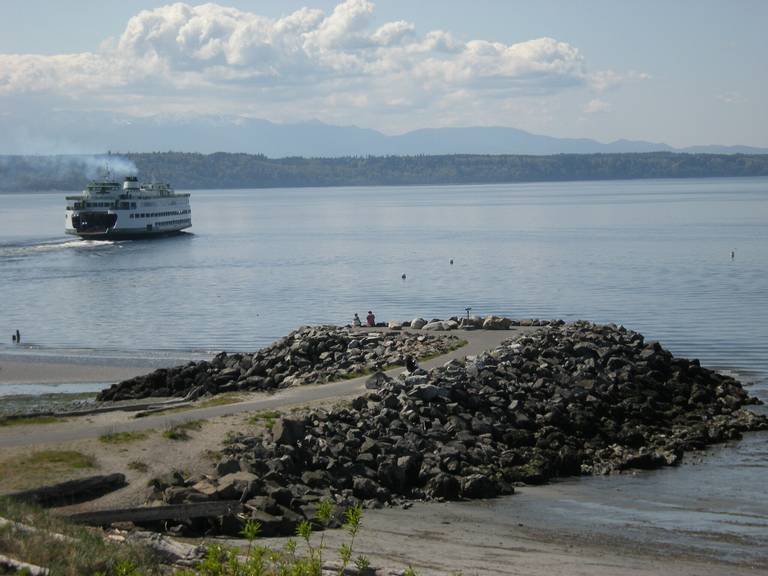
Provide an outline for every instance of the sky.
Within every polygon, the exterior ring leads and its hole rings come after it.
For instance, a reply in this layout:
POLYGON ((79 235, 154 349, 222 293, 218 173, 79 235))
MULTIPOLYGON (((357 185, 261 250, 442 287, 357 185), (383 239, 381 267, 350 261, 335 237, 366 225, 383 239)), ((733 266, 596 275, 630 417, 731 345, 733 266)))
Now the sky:
POLYGON ((340 125, 354 125, 393 134, 420 128, 452 126, 509 126, 551 136, 593 138, 605 142, 618 139, 645 140, 680 146, 707 144, 768 146, 768 33, 768 0, 471 0, 301 0, 221 0, 218 4, 174 3, 150 0, 0 0, 0 114, 20 120, 57 111, 100 111, 132 116, 163 115, 232 115, 286 122, 314 120, 340 125))

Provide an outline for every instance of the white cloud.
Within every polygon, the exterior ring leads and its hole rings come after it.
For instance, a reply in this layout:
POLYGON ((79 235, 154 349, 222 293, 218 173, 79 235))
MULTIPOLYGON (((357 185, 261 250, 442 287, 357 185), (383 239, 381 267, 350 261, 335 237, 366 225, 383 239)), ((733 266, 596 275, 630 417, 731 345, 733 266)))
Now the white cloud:
POLYGON ((410 22, 402 21, 390 22, 383 25, 371 36, 372 41, 383 46, 387 46, 401 42, 407 37, 411 36, 415 30, 415 26, 410 22))
POLYGON ((110 108, 121 100, 114 95, 121 93, 134 109, 142 98, 146 101, 145 111, 194 109, 239 112, 263 110, 277 116, 289 107, 316 117, 335 117, 341 113, 332 107, 366 108, 371 114, 395 110, 443 109, 453 117, 461 117, 461 110, 447 111, 453 93, 475 102, 478 110, 484 104, 518 98, 548 96, 579 86, 601 92, 622 83, 647 78, 643 73, 589 72, 583 56, 576 47, 552 38, 540 38, 509 44, 479 39, 460 41, 446 31, 434 30, 419 34, 414 23, 399 19, 372 28, 374 4, 368 0, 344 0, 329 14, 307 7, 278 19, 215 4, 192 5, 180 2, 142 11, 130 19, 119 38, 105 40, 98 52, 50 56, 0 54, 0 97, 30 94, 80 99, 93 105, 110 108))
POLYGON ((589 84, 594 91, 601 93, 624 84, 648 80, 652 77, 648 74, 635 71, 630 71, 621 73, 610 70, 593 72, 589 76, 589 84))
POLYGON ((609 111, 611 107, 610 103, 604 100, 595 98, 591 100, 584 106, 583 111, 586 114, 594 114, 609 111))
POLYGON ((716 95, 716 99, 726 104, 742 104, 746 103, 746 99, 741 93, 733 91, 721 93, 716 95))

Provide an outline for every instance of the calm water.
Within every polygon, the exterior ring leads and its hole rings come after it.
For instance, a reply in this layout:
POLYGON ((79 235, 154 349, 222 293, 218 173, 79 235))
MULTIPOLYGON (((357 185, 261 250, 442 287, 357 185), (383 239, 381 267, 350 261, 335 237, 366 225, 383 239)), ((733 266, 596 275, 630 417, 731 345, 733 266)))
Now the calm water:
MULTIPOLYGON (((470 305, 473 313, 622 323, 662 342, 676 354, 700 358, 705 365, 736 371, 756 395, 768 400, 768 178, 431 187, 193 191, 193 234, 151 241, 87 242, 63 237, 64 194, 3 195, 0 234, 1 354, 72 355, 83 358, 147 358, 159 362, 220 350, 253 350, 305 323, 344 323, 372 308, 380 320, 459 315, 470 305), (12 347, 9 335, 19 327, 28 348, 12 347)), ((739 523, 729 512, 748 510, 749 538, 768 544, 768 497, 761 481, 768 471, 765 437, 756 435, 698 467, 632 477, 630 488, 654 495, 656 504, 636 513, 630 498, 598 499, 601 479, 576 482, 570 496, 553 500, 571 518, 603 518, 641 527, 652 520, 664 536, 665 524, 728 535, 739 523)))

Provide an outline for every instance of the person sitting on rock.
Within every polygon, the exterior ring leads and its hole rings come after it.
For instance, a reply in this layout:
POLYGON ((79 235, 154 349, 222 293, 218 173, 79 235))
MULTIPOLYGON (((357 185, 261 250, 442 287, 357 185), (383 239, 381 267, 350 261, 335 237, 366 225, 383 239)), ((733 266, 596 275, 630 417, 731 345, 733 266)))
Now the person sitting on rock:
POLYGON ((353 325, 355 327, 360 327, 362 326, 361 319, 360 319, 358 314, 356 313, 354 314, 353 325))
POLYGON ((376 326, 375 325, 375 315, 369 309, 367 316, 366 321, 367 319, 367 326, 372 327, 376 326))

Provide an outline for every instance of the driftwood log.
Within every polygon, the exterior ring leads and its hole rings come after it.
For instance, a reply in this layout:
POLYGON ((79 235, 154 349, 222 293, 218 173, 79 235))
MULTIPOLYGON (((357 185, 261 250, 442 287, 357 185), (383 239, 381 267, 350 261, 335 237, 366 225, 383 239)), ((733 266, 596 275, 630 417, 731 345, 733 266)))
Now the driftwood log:
POLYGON ((0 568, 2 568, 4 574, 7 570, 11 573, 23 573, 32 576, 46 576, 49 574, 49 570, 35 565, 13 559, 4 555, 0 554, 0 568))
POLYGON ((68 516, 73 522, 95 526, 105 526, 119 522, 132 522, 138 524, 169 521, 185 521, 196 518, 227 516, 232 516, 242 511, 242 504, 234 499, 227 501, 217 501, 161 506, 106 510, 78 513, 68 516))
POLYGON ((78 503, 92 500, 125 486, 127 483, 123 474, 116 473, 107 475, 101 475, 67 481, 61 483, 10 494, 7 496, 14 500, 36 504, 43 507, 59 506, 78 503))
POLYGON ((42 533, 46 536, 51 538, 51 539, 63 542, 75 542, 75 539, 60 533, 52 532, 45 530, 41 530, 35 527, 0 517, 0 528, 6 527, 10 527, 11 530, 24 534, 32 535, 33 534, 42 533))
POLYGON ((125 540, 150 548, 161 560, 165 564, 188 567, 193 566, 205 556, 206 551, 206 547, 201 545, 195 545, 177 541, 157 533, 141 531, 132 531, 127 534, 125 540))

